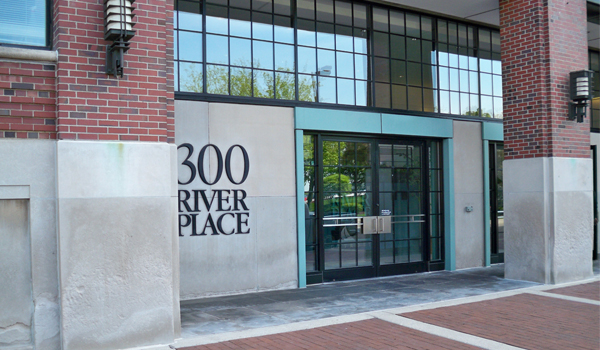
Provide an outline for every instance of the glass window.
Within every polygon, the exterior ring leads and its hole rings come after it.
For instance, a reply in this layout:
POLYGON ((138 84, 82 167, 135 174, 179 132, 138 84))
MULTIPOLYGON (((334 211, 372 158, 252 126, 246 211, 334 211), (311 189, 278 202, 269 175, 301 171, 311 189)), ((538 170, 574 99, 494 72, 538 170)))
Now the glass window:
POLYGON ((48 46, 47 21, 46 23, 47 13, 46 0, 19 0, 7 1, 5 0, 0 2, 0 43, 35 46, 48 46))
MULTIPOLYGON (((207 5, 195 0, 176 0, 174 53, 177 91, 192 92, 377 107, 416 111, 502 118, 502 71, 499 48, 499 33, 495 30, 378 5, 355 3, 351 0, 296 0, 295 11, 291 11, 292 0, 207 0, 207 5)), ((598 61, 596 56, 590 55, 590 63, 598 61)))

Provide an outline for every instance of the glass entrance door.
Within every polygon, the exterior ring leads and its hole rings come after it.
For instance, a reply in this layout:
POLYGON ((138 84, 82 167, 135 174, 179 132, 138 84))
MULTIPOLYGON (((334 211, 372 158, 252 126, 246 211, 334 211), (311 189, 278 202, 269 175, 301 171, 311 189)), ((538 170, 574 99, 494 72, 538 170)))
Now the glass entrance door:
POLYGON ((318 135, 307 135, 304 140, 305 168, 305 192, 307 283, 374 277, 432 270, 431 262, 435 262, 433 269, 443 268, 441 242, 441 167, 439 163, 439 142, 423 140, 398 140, 347 138, 318 135))

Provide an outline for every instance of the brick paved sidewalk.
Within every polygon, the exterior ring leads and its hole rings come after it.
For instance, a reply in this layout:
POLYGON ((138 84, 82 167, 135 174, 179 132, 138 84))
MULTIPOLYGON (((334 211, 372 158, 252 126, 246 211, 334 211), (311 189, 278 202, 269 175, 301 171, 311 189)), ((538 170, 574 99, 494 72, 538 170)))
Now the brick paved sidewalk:
POLYGON ((434 307, 426 310, 403 312, 377 311, 368 314, 369 319, 301 330, 232 340, 178 349, 183 350, 249 349, 404 349, 477 349, 479 344, 485 348, 566 349, 600 349, 600 281, 569 286, 528 293, 527 289, 514 295, 487 300, 463 303, 458 305, 434 307), (565 300, 564 295, 581 299, 565 300), (406 320, 419 326, 410 325, 403 326, 406 320))

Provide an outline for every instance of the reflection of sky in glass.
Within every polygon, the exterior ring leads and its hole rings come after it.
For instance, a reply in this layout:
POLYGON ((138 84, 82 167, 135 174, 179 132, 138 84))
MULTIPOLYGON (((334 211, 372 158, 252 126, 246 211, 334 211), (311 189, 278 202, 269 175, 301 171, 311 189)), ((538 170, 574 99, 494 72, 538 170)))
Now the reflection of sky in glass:
POLYGON ((336 48, 337 50, 353 52, 353 37, 350 36, 337 34, 336 37, 336 48))
POLYGON ((319 48, 323 48, 334 49, 335 47, 335 38, 334 34, 322 32, 317 32, 317 45, 319 48))
POLYGON ((447 91, 440 91, 440 99, 439 103, 440 107, 440 113, 446 113, 446 114, 450 113, 450 109, 449 92, 447 91))
POLYGON ((469 72, 470 78, 470 90, 469 88, 470 93, 479 93, 478 90, 478 84, 479 82, 478 77, 478 73, 476 72, 471 72, 473 71, 469 72))
POLYGON ((256 22, 252 22, 252 35, 254 39, 258 39, 272 41, 273 39, 273 26, 269 24, 260 23, 256 22))
POLYGON ((450 90, 458 91, 459 89, 459 70, 457 69, 450 69, 450 90))
POLYGON ((251 67, 251 59, 250 61, 251 53, 251 41, 246 39, 230 38, 230 55, 231 65, 247 67, 251 67))
POLYGON ((487 59, 480 59, 480 70, 481 72, 490 73, 492 72, 492 61, 487 59))
POLYGON ((448 90, 450 86, 449 83, 449 69, 445 67, 439 67, 439 74, 440 74, 439 78, 440 88, 446 90, 448 90))
POLYGON ((310 46, 314 47, 316 44, 315 32, 311 31, 304 30, 298 29, 297 31, 298 39, 298 43, 299 45, 310 46))
POLYGON ((503 104, 502 98, 495 97, 494 100, 494 118, 503 118, 503 104))
POLYGON ((293 72, 295 68, 294 47, 291 45, 275 44, 275 58, 276 62, 275 69, 293 72))
POLYGON ((316 67, 316 50, 313 48, 298 47, 298 72, 304 73, 315 74, 317 70, 316 67))
POLYGON ((202 31, 202 15, 200 14, 186 12, 178 11, 179 25, 179 29, 183 29, 197 31, 202 31))
POLYGON ((233 19, 230 19, 230 32, 232 36, 236 36, 245 37, 250 38, 251 28, 250 22, 233 19))
POLYGON ((353 53, 337 52, 337 74, 339 77, 350 78, 354 78, 353 53))
POLYGON ((185 44, 180 47, 179 50, 180 60, 196 61, 202 61, 202 33, 195 33, 180 31, 179 34, 179 40, 185 44))
POLYGON ((273 69, 273 43, 267 42, 257 41, 253 41, 253 67, 257 68, 268 69, 273 69))
POLYGON ((228 19, 219 17, 207 16, 206 19, 206 28, 207 32, 227 35, 228 33, 228 19))
POLYGON ((294 32, 293 28, 286 27, 280 26, 276 26, 274 27, 275 33, 275 41, 293 44, 294 40, 294 32))
POLYGON ((334 76, 336 75, 335 64, 335 52, 328 50, 318 50, 318 63, 319 71, 321 75, 334 76))
POLYGON ((207 62, 212 63, 229 64, 228 53, 228 38, 223 36, 211 35, 206 35, 207 45, 207 62))
POLYGON ((479 95, 474 94, 470 94, 470 110, 473 112, 479 112, 479 95))
POLYGON ((492 95, 493 91, 492 84, 492 75, 490 74, 480 73, 481 93, 487 95, 492 95))
POLYGON ((501 76, 497 75, 494 75, 493 78, 493 94, 496 96, 502 96, 502 80, 501 76))
POLYGON ((333 78, 318 76, 318 92, 319 102, 326 103, 336 103, 336 95, 335 82, 335 78, 333 78))
POLYGON ((361 106, 366 106, 367 104, 367 82, 365 81, 356 81, 355 86, 356 84, 356 105, 361 106))
POLYGON ((488 117, 488 118, 493 116, 493 98, 491 97, 485 96, 481 96, 481 103, 482 117, 488 117))
POLYGON ((338 102, 339 104, 354 105, 355 101, 354 96, 354 81, 346 79, 337 79, 337 88, 338 102))
POLYGON ((469 92, 469 72, 465 70, 460 70, 460 91, 463 92, 469 92))
POLYGON ((361 79, 366 80, 367 78, 367 71, 368 63, 367 56, 365 55, 355 55, 355 78, 357 79, 361 79))
POLYGON ((356 53, 360 53, 365 54, 367 53, 367 40, 366 38, 358 37, 354 37, 354 49, 356 53))
POLYGON ((450 98, 451 114, 460 114, 460 94, 457 92, 450 92, 450 98))

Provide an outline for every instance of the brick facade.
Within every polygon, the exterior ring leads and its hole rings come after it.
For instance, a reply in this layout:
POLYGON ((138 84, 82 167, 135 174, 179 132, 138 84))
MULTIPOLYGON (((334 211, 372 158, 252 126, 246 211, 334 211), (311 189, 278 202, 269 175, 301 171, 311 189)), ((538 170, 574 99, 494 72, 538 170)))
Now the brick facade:
POLYGON ((582 123, 567 120, 568 112, 569 72, 587 69, 588 63, 586 4, 585 0, 500 0, 500 27, 502 54, 504 108, 504 141, 505 159, 541 157, 567 157, 586 158, 590 156, 589 119, 582 123))
POLYGON ((0 138, 17 138, 56 139, 56 119, 55 64, 47 63, 27 63, 15 61, 2 61, 0 65, 0 138))
POLYGON ((174 142, 174 109, 172 59, 173 2, 163 0, 139 0, 134 3, 135 24, 136 35, 131 41, 130 49, 124 56, 124 78, 116 78, 105 73, 105 59, 107 43, 104 39, 103 4, 102 0, 83 0, 79 1, 57 0, 54 4, 54 47, 59 53, 56 75, 57 95, 57 139, 174 142))

